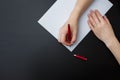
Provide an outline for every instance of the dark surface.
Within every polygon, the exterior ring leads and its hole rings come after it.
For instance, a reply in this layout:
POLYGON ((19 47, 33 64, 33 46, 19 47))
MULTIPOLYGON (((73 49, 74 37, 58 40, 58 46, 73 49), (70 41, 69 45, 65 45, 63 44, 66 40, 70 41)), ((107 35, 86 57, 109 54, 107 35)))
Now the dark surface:
MULTIPOLYGON (((56 39, 51 35, 42 27, 37 23, 37 22, 55 1, 56 0, 0 0, 0 80, 66 80, 70 79, 74 80, 78 80, 89 79, 89 80, 96 79, 100 79, 104 80, 105 79, 120 80, 120 71, 119 66, 116 60, 112 54, 101 41, 96 38, 92 32, 89 33, 86 37, 72 53, 68 51, 65 47, 58 43, 56 39), (73 57, 74 52, 85 56, 89 59, 88 60, 87 62, 79 60, 73 57)), ((118 0, 110 0, 112 1, 114 5, 111 9, 107 14, 108 17, 111 22, 112 25, 116 35, 120 42, 120 7, 119 9, 120 1, 118 0)))

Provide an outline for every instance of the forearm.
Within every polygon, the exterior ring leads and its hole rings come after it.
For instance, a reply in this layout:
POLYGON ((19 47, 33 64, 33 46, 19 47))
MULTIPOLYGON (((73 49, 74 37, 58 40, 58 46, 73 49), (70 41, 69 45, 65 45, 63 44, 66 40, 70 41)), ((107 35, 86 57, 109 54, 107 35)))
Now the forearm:
POLYGON ((116 59, 120 65, 120 44, 116 37, 112 39, 111 42, 107 43, 106 45, 113 54, 116 59))
POLYGON ((77 2, 71 14, 70 18, 76 21, 78 21, 80 16, 84 13, 84 12, 94 0, 77 0, 77 2))

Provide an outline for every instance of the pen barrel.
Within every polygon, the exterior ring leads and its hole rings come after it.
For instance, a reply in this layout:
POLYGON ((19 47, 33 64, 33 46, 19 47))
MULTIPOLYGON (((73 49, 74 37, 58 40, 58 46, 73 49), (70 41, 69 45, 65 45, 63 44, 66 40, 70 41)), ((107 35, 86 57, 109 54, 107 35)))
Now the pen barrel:
POLYGON ((72 37, 70 26, 70 24, 68 24, 68 32, 67 36, 68 34, 67 39, 69 41, 71 41, 72 37))

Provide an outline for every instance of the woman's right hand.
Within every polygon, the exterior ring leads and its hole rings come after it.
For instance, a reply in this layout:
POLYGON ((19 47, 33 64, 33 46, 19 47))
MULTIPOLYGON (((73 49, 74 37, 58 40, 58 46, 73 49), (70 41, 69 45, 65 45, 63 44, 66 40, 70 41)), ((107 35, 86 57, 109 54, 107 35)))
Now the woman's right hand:
POLYGON ((64 25, 60 28, 58 41, 64 45, 70 46, 76 41, 78 29, 78 21, 72 19, 68 19, 64 25), (70 26, 72 37, 71 41, 67 41, 68 28, 68 24, 70 24, 70 26))

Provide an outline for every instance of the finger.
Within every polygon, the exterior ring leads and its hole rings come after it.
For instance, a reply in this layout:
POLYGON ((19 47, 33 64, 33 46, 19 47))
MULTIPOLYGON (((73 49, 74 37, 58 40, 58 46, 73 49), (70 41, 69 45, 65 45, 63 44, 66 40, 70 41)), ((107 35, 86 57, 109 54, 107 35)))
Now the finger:
POLYGON ((105 21, 104 20, 103 17, 99 11, 97 10, 95 10, 95 13, 98 18, 100 21, 101 22, 105 21))
POLYGON ((69 46, 70 46, 70 42, 69 44, 66 40, 66 34, 61 34, 61 39, 60 39, 62 44, 69 46))
POLYGON ((76 38, 77 34, 76 32, 73 32, 71 43, 71 44, 75 43, 77 36, 76 38))
POLYGON ((95 15, 95 11, 91 10, 90 12, 92 17, 94 20, 96 24, 100 22, 96 14, 95 15))
POLYGON ((94 28, 89 19, 88 21, 87 21, 89 26, 92 31, 94 30, 94 28))
POLYGON ((105 20, 109 25, 110 23, 107 17, 105 15, 104 18, 105 20))
POLYGON ((92 26, 94 27, 96 24, 92 17, 91 18, 91 14, 88 15, 89 21, 90 21, 92 26))

